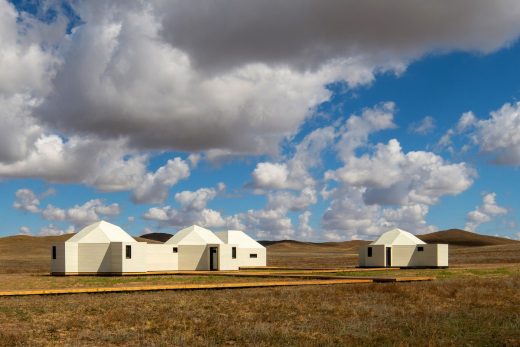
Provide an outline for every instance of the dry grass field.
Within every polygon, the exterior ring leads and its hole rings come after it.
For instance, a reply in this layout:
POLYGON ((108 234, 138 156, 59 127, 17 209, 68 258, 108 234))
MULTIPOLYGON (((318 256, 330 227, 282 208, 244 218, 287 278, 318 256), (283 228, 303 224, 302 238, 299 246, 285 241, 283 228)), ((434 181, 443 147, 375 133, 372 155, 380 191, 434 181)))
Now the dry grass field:
MULTIPOLYGON (((430 282, 342 285, 309 287, 261 288, 230 290, 63 295, 59 296, 0 297, 0 346, 51 346, 60 345, 83 346, 211 346, 223 345, 282 346, 396 345, 401 346, 520 346, 520 242, 506 242, 476 247, 456 246, 450 252, 452 266, 448 269, 395 270, 404 276, 436 276, 438 280, 430 282)), ((176 276, 82 277, 52 277, 44 275, 48 268, 48 244, 53 240, 17 237, 0 239, 0 287, 7 289, 44 285, 53 287, 72 286, 168 283, 175 280, 193 284, 202 281, 227 281, 228 277, 176 276), (29 256, 15 256, 19 239, 33 250, 29 256)), ((329 267, 355 265, 358 242, 323 244, 279 242, 268 246, 269 265, 301 267, 329 267)), ((348 276, 367 276, 362 272, 347 272, 348 276)), ((384 272, 371 272, 370 276, 388 274, 384 272)), ((234 277, 233 281, 255 279, 234 277)))

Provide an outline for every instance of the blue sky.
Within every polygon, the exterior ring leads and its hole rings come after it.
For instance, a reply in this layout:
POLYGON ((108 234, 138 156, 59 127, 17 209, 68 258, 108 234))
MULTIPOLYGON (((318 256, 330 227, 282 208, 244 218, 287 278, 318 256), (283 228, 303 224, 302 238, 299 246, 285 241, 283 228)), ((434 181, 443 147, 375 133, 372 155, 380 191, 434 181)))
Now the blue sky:
POLYGON ((520 71, 517 66, 520 58, 520 7, 515 1, 499 1, 491 8, 484 2, 459 1, 448 6, 396 0, 393 12, 382 19, 378 15, 387 4, 325 1, 313 3, 295 1, 290 11, 269 0, 262 4, 229 3, 218 7, 211 1, 188 5, 150 1, 149 5, 112 2, 10 2, 0 0, 0 98, 0 212, 0 234, 54 235, 75 231, 99 219, 106 219, 137 235, 153 231, 174 232, 189 224, 199 224, 212 229, 242 229, 259 239, 344 240, 355 238, 372 239, 389 228, 398 227, 417 233, 456 228, 519 239, 520 233, 516 212, 520 207, 516 186, 520 161, 520 71))

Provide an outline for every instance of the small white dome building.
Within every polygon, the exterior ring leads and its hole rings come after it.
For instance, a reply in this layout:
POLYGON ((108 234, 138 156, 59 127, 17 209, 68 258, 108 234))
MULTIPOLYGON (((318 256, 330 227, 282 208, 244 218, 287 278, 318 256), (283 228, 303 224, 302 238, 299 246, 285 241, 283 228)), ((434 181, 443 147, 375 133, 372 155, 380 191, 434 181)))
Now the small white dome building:
POLYGON ((359 266, 362 267, 448 267, 448 244, 427 244, 409 232, 396 228, 384 233, 375 241, 359 249, 359 266))

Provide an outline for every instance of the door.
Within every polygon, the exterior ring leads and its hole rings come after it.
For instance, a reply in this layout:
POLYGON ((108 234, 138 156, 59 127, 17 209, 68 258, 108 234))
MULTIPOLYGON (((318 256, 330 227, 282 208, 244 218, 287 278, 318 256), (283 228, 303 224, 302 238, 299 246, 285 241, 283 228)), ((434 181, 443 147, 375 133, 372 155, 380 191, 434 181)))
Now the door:
POLYGON ((218 248, 216 247, 210 247, 210 270, 218 270, 218 248))
POLYGON ((392 248, 388 247, 386 249, 386 265, 387 267, 391 267, 391 249, 392 248))

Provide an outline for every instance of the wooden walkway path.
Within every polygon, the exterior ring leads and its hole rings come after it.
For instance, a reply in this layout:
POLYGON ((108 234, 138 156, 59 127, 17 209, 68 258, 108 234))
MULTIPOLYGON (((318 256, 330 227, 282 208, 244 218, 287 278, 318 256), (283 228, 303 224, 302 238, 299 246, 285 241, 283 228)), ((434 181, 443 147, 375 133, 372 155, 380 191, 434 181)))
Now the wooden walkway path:
POLYGON ((74 294, 89 293, 105 293, 128 292, 151 291, 180 290, 203 290, 253 288, 268 287, 295 286, 322 285, 353 284, 367 283, 394 282, 429 281, 435 279, 432 277, 412 277, 390 278, 357 278, 335 277, 331 276, 324 279, 305 279, 293 281, 267 281, 236 283, 222 283, 188 284, 157 285, 141 286, 122 286, 118 287, 78 288, 52 289, 29 290, 7 291, 0 291, 0 297, 11 296, 50 295, 74 294))

